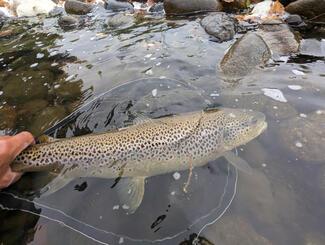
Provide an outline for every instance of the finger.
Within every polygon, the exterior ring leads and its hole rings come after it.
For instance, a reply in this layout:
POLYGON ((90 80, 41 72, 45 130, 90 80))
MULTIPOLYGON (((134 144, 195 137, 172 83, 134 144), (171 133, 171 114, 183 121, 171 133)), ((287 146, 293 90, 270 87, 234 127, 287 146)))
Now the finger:
POLYGON ((10 168, 9 167, 7 171, 0 179, 0 189, 1 189, 5 188, 9 186, 15 182, 20 178, 22 174, 20 173, 12 172, 10 168))
POLYGON ((0 140, 2 140, 10 138, 12 136, 5 135, 4 136, 0 136, 0 140))
POLYGON ((22 132, 10 138, 9 140, 12 146, 13 152, 14 157, 18 156, 17 155, 31 144, 35 143, 35 141, 33 136, 31 133, 24 131, 26 132, 22 132))

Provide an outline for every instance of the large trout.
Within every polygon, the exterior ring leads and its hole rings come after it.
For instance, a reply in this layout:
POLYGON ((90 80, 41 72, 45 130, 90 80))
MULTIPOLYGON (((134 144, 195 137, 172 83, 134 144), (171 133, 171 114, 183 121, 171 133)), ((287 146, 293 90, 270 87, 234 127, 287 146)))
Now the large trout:
POLYGON ((156 119, 139 120, 132 126, 111 132, 61 139, 52 142, 37 144, 28 148, 17 157, 11 166, 14 171, 49 171, 60 168, 60 174, 49 185, 48 193, 52 193, 61 188, 74 178, 81 177, 122 178, 122 181, 118 182, 117 189, 122 202, 129 207, 129 212, 134 212, 141 203, 144 193, 145 178, 161 174, 188 169, 206 164, 210 160, 223 156, 238 168, 245 169, 249 168, 244 160, 235 157, 230 151, 236 147, 246 143, 258 136, 267 128, 264 113, 234 109, 222 109, 220 110, 202 111, 156 119))

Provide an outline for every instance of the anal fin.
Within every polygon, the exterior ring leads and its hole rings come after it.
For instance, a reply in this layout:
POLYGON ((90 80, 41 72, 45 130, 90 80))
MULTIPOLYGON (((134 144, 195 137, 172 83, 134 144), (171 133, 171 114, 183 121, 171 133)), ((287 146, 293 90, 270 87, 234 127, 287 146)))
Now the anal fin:
POLYGON ((121 205, 123 205, 128 212, 129 213, 134 213, 140 205, 143 199, 145 187, 145 177, 135 177, 131 178, 123 178, 118 182, 117 186, 116 186, 121 205))

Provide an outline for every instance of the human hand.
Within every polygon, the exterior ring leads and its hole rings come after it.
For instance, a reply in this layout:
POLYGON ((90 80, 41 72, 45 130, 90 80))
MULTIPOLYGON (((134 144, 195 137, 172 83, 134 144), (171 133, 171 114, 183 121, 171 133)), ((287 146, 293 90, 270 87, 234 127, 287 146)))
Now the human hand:
POLYGON ((32 134, 28 132, 22 132, 14 136, 0 136, 0 190, 7 187, 18 180, 21 177, 22 173, 13 172, 10 167, 10 163, 14 160, 17 155, 31 144, 35 143, 34 142, 34 138, 32 134))

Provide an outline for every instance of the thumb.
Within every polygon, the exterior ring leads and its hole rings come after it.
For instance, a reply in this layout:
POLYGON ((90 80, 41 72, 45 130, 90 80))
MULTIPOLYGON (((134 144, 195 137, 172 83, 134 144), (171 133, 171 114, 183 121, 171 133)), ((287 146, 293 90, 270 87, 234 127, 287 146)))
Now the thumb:
POLYGON ((17 155, 31 144, 34 144, 35 142, 33 135, 31 133, 24 131, 8 139, 12 146, 13 151, 12 153, 15 158, 17 155))

